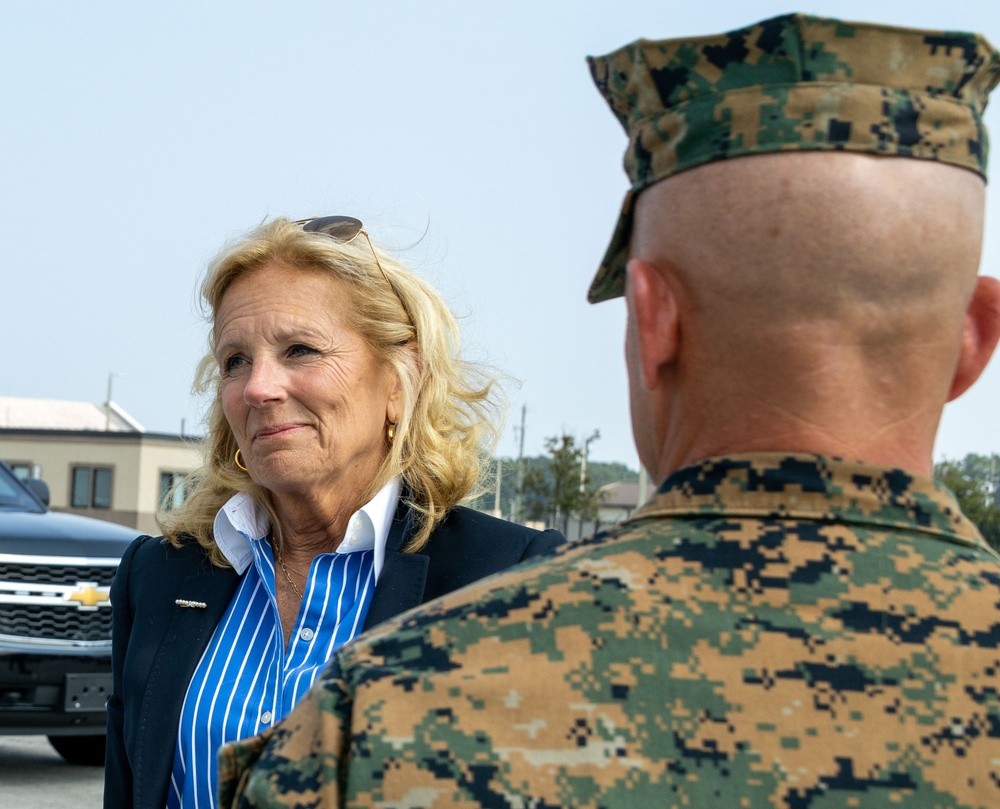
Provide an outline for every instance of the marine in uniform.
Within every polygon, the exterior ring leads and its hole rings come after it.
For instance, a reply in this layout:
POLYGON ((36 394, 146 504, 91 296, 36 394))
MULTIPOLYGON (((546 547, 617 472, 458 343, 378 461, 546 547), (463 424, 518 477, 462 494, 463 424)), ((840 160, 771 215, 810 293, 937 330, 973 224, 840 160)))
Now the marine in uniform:
POLYGON ((269 734, 222 749, 220 797, 223 806, 760 807, 1000 806, 1000 561, 949 493, 930 478, 933 439, 942 406, 975 382, 1000 336, 1000 282, 977 276, 987 144, 980 115, 1000 72, 1000 55, 981 37, 790 15, 716 36, 635 43, 590 63, 595 80, 630 136, 625 166, 633 185, 590 296, 594 302, 625 294, 632 421, 640 457, 661 485, 650 501, 620 526, 415 609, 342 649, 303 702, 269 734))

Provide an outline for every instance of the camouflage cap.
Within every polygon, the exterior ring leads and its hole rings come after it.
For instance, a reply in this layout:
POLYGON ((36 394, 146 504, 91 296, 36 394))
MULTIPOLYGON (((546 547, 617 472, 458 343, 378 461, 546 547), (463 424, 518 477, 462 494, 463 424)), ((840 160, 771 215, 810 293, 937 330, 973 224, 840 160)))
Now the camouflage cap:
POLYGON ((1000 79, 1000 55, 985 38, 976 34, 908 29, 795 14, 780 16, 720 35, 653 41, 641 39, 603 57, 588 57, 593 79, 630 137, 624 166, 632 183, 607 252, 587 296, 594 303, 623 295, 635 198, 647 186, 695 166, 734 157, 791 150, 840 150, 937 160, 968 168, 986 177, 987 135, 981 118, 989 93, 1000 79))

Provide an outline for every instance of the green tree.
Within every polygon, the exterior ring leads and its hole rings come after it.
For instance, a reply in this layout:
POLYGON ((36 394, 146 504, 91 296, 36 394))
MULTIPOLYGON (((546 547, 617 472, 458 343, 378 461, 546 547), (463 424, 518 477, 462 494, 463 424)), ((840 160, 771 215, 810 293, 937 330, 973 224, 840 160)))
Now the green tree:
MULTIPOLYGON (((544 464, 530 466, 525 470, 523 490, 524 514, 528 519, 542 520, 566 533, 570 517, 585 520, 596 519, 599 502, 599 497, 589 472, 583 469, 585 447, 577 443, 575 436, 564 434, 544 440, 547 453, 544 464)), ((596 432, 594 438, 600 437, 596 432)))
MULTIPOLYGON (((482 511, 493 511, 496 506, 496 492, 497 482, 495 476, 499 461, 502 478, 500 485, 500 511, 502 516, 508 519, 512 518, 517 487, 517 459, 505 456, 491 459, 488 467, 487 478, 483 483, 484 491, 479 495, 465 504, 482 511)), ((623 481, 639 481, 639 471, 631 469, 622 462, 588 461, 587 470, 587 486, 594 491, 608 484, 623 481)), ((539 475, 545 476, 549 468, 550 456, 526 456, 522 460, 526 476, 539 475)), ((522 506, 521 518, 529 518, 522 506)))
POLYGON ((1000 471, 997 456, 986 456, 971 454, 960 460, 944 460, 934 465, 935 478, 954 493, 964 513, 974 522, 991 545, 1000 551, 1000 508, 997 497, 997 476, 1000 471))

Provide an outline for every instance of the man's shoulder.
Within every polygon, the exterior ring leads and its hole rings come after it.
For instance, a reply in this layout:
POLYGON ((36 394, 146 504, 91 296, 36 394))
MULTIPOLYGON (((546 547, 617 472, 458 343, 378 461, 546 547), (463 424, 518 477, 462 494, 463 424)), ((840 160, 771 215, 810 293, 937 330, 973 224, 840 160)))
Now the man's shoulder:
MULTIPOLYGON (((839 616, 838 621, 866 620, 861 606, 869 601, 872 575, 891 582, 898 602, 923 599, 932 582, 946 579, 964 591, 981 589, 977 583, 992 576, 1000 587, 1000 564, 987 550, 909 523, 872 522, 869 515, 855 515, 855 521, 839 521, 834 512, 808 508, 800 515, 787 510, 747 508, 745 498, 720 496, 713 509, 702 504, 661 514, 656 499, 629 520, 425 604, 390 621, 346 650, 352 666, 373 659, 382 673, 414 664, 426 671, 451 665, 441 648, 455 652, 480 643, 516 644, 531 636, 532 645, 559 643, 552 627, 574 627, 590 633, 610 615, 674 615, 670 602, 703 624, 706 612, 731 618, 752 606, 783 610, 796 599, 830 598, 832 603, 853 603, 856 615, 839 616), (433 633, 437 650, 431 655, 424 641, 433 633), (910 561, 901 571, 894 560, 905 557, 910 561), (730 499, 742 504, 731 508, 730 499)), ((935 620, 942 620, 955 606, 934 608, 935 620)))
MULTIPOLYGON (((581 582, 600 580, 606 573, 594 574, 594 570, 618 570, 622 585, 644 575, 656 563, 657 545, 648 541, 650 527, 644 525, 631 530, 620 527, 580 541, 559 546, 546 555, 530 559, 515 567, 469 585, 400 615, 361 637, 342 652, 354 666, 366 658, 377 658, 384 672, 396 664, 405 667, 417 660, 421 668, 433 669, 436 663, 450 665, 437 654, 410 656, 415 648, 424 649, 422 635, 432 632, 438 640, 447 635, 449 648, 456 650, 468 644, 475 644, 491 633, 510 639, 528 629, 528 625, 559 607, 581 602, 572 619, 584 626, 591 611, 580 591, 581 582)), ((656 521, 659 531, 667 527, 656 521)))

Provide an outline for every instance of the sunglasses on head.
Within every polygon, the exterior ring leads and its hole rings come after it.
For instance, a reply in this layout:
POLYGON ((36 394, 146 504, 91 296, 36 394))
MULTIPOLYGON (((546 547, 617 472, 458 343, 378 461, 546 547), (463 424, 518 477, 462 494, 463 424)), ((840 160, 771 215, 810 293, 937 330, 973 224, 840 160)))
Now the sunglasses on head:
POLYGON ((406 306, 382 265, 372 243, 368 233, 364 228, 361 221, 353 217, 338 215, 298 220, 292 223, 299 226, 305 231, 321 233, 330 237, 339 243, 344 244, 350 243, 359 235, 363 235, 368 243, 377 265, 387 284, 402 306, 411 324, 415 329, 415 323, 406 306))

